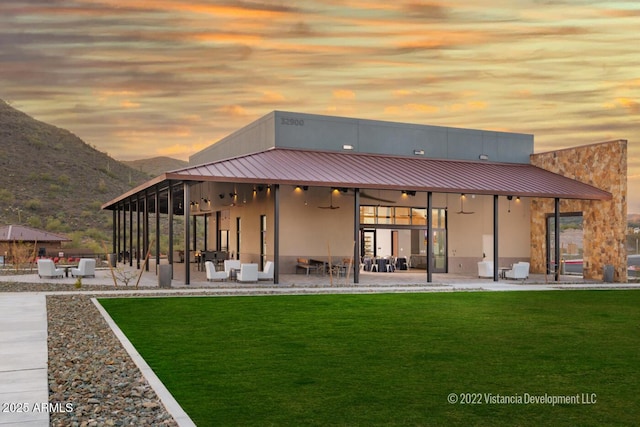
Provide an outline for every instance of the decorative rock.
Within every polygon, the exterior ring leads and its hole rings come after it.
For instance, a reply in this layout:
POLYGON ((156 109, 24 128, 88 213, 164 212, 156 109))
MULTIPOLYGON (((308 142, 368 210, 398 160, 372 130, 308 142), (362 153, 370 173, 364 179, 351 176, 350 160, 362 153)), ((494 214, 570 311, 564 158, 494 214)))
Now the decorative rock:
POLYGON ((72 403, 74 411, 50 413, 50 426, 78 426, 89 427, 96 426, 137 425, 178 426, 173 419, 90 300, 90 295, 47 296, 50 402, 72 403))

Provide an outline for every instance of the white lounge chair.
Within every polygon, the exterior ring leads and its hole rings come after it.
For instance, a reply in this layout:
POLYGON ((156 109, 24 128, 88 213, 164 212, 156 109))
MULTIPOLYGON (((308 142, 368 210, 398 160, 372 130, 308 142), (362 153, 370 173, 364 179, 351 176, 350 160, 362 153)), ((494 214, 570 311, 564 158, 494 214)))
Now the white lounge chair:
POLYGON ((227 278, 227 273, 224 271, 216 271, 215 268, 215 264, 211 261, 206 261, 205 264, 206 275, 207 281, 218 280, 223 280, 227 278))
POLYGON ((264 269, 262 272, 258 271, 258 280, 273 280, 274 278, 274 265, 272 261, 267 261, 265 264, 264 269))
POLYGON ((526 262, 520 262, 513 264, 512 269, 505 272, 505 277, 509 279, 524 279, 528 278, 530 263, 526 262))
POLYGON ((227 276, 227 278, 231 278, 231 271, 232 269, 237 271, 241 269, 241 264, 239 260, 224 260, 224 270, 227 276))
POLYGON ((240 282, 258 282, 258 264, 252 263, 250 264, 242 264, 239 272, 237 275, 237 280, 240 282))
POLYGON ((493 263, 492 261, 482 261, 478 262, 478 277, 485 278, 493 278, 494 274, 493 263))
POLYGON ((38 269, 38 274, 40 278, 46 277, 50 278, 59 277, 63 277, 64 273, 64 269, 56 268, 54 262, 50 259, 40 259, 37 261, 38 269))
POLYGON ((71 275, 74 277, 95 277, 95 267, 96 263, 95 259, 83 258, 79 260, 78 268, 71 268, 71 275))

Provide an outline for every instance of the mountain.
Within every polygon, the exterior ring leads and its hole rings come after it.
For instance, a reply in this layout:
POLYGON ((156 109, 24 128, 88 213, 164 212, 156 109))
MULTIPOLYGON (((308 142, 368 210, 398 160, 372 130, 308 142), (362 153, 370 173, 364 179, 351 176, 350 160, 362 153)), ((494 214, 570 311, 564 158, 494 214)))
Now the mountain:
POLYGON ((187 166, 189 162, 168 157, 156 157, 152 158, 129 161, 121 161, 123 164, 147 174, 152 177, 155 177, 165 172, 183 168, 187 166))
POLYGON ((54 232, 71 233, 97 233, 96 239, 111 239, 111 213, 100 210, 101 205, 149 179, 149 175, 121 163, 87 144, 71 132, 37 120, 0 100, 0 198, 0 224, 24 224, 54 232))

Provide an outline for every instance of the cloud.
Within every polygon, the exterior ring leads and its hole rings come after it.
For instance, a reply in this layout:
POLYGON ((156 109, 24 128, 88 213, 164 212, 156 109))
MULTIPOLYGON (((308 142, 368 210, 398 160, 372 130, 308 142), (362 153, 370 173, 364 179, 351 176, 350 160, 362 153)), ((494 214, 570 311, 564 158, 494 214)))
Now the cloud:
POLYGON ((487 109, 488 103, 483 101, 470 101, 463 103, 457 103, 446 107, 449 112, 454 112, 458 113, 468 111, 478 110, 482 110, 487 109))
POLYGON ((430 114, 432 113, 436 113, 440 111, 440 107, 432 105, 424 104, 413 103, 410 103, 397 106, 389 106, 384 109, 385 114, 389 115, 393 115, 402 114, 403 112, 412 113, 426 113, 430 114))
POLYGON ((144 156, 162 149, 185 154, 194 147, 224 136, 275 109, 481 129, 498 129, 535 134, 537 150, 622 138, 629 139, 629 171, 638 170, 635 136, 640 134, 640 86, 636 28, 640 28, 640 14, 633 1, 610 3, 587 1, 487 2, 427 0, 316 0, 302 2, 231 0, 130 0, 2 1, 0 20, 0 96, 39 119, 73 131, 88 142, 118 157, 144 156))
POLYGON ((631 114, 636 115, 640 114, 640 103, 632 99, 626 98, 617 98, 612 102, 604 104, 606 108, 613 109, 622 108, 627 110, 631 114))
POLYGON ((345 89, 336 89, 338 90, 333 90, 332 95, 334 99, 345 100, 353 100, 357 97, 354 91, 345 89))
POLYGON ((183 144, 176 144, 160 148, 155 152, 161 156, 166 156, 181 159, 186 159, 190 156, 203 149, 211 145, 214 142, 203 142, 205 143, 183 144))
POLYGON ((216 112, 223 115, 237 117, 242 117, 247 116, 247 112, 242 106, 238 105, 225 105, 216 109, 216 112))

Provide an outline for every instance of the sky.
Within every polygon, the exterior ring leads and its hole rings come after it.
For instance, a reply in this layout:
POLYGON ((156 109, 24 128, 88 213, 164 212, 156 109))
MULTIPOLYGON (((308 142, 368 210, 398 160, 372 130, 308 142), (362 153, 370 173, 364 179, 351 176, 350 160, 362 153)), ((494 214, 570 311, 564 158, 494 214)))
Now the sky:
POLYGON ((629 213, 640 213, 640 1, 561 0, 410 0, 239 1, 125 0, 1 0, 0 5, 0 98, 35 118, 72 131, 89 144, 119 160, 167 156, 187 160, 190 155, 273 110, 278 110, 534 134, 536 152, 617 139, 628 139, 629 213))

